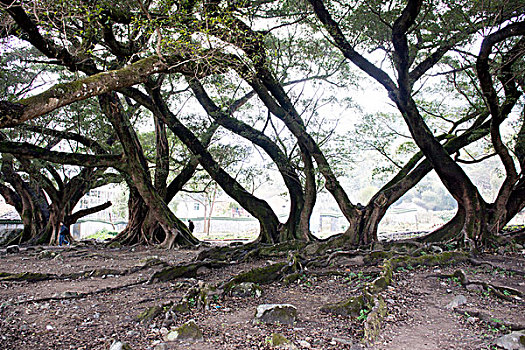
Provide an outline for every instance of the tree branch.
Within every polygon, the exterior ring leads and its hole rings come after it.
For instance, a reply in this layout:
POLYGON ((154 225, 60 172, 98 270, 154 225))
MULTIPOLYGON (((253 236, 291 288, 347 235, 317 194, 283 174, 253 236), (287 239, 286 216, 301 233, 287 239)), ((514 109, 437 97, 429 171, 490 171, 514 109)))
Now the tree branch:
POLYGON ((61 164, 67 164, 88 167, 112 167, 116 169, 122 169, 124 165, 122 159, 122 155, 93 155, 69 153, 65 152, 50 151, 25 142, 19 143, 5 141, 0 143, 0 152, 13 154, 17 156, 29 158, 35 158, 61 164))
POLYGON ((69 225, 76 223, 79 219, 83 217, 103 210, 110 207, 113 204, 109 201, 102 204, 89 208, 80 210, 70 215, 65 218, 66 223, 69 225))

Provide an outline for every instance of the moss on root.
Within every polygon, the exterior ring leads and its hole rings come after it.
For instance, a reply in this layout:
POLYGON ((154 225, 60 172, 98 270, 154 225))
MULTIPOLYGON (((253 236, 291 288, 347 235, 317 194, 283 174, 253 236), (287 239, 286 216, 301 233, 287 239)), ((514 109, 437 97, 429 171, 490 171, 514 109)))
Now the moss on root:
POLYGON ((240 274, 236 276, 229 281, 224 284, 222 288, 223 288, 225 292, 229 292, 234 285, 244 282, 251 282, 259 284, 267 284, 275 281, 282 278, 282 271, 288 264, 283 262, 281 263, 277 263, 263 267, 259 268, 255 268, 249 271, 240 274))
POLYGON ((324 312, 342 316, 350 316, 357 317, 361 314, 361 310, 366 309, 367 301, 364 295, 361 295, 347 299, 340 302, 327 304, 322 307, 320 311, 324 312))
POLYGON ((387 308, 385 302, 381 296, 377 296, 373 301, 373 305, 372 309, 368 315, 364 324, 364 335, 363 340, 366 342, 373 342, 378 336, 380 334, 382 321, 387 313, 387 308))
POLYGON ((19 273, 10 273, 0 272, 0 281, 22 281, 33 282, 47 280, 52 279, 57 277, 55 275, 40 273, 25 272, 19 273))
POLYGON ((169 267, 156 272, 150 277, 150 282, 164 282, 172 280, 177 278, 184 277, 189 278, 196 277, 198 268, 203 265, 200 263, 193 263, 186 265, 181 265, 169 267))
POLYGON ((335 303, 326 304, 321 309, 321 311, 342 316, 349 316, 361 318, 365 315, 363 343, 373 343, 380 333, 382 321, 387 313, 387 306, 380 294, 383 291, 392 283, 394 270, 398 267, 417 266, 448 265, 469 260, 468 253, 455 251, 417 256, 399 256, 393 257, 394 251, 374 251, 364 259, 369 263, 373 263, 379 259, 384 258, 381 268, 381 272, 380 276, 364 285, 360 295, 335 303))
POLYGON ((415 266, 424 266, 443 265, 454 264, 460 262, 467 261, 469 258, 469 254, 465 252, 457 251, 450 251, 437 254, 433 254, 423 255, 415 257, 409 256, 404 256, 391 259, 391 262, 394 268, 401 267, 407 267, 408 265, 415 266))
POLYGON ((141 322, 148 322, 152 320, 158 316, 163 313, 164 310, 162 306, 152 306, 141 313, 137 316, 137 320, 141 322))

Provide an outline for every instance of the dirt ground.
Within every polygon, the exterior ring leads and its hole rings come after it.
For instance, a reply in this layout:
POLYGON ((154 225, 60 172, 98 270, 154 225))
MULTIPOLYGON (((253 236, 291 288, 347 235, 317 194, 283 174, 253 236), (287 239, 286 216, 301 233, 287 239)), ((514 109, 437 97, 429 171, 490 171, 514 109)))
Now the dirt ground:
POLYGON ((525 304, 523 300, 508 301, 485 292, 465 289, 456 279, 439 277, 462 268, 469 278, 511 287, 525 294, 525 258, 523 252, 480 257, 500 267, 476 266, 469 263, 444 267, 397 268, 393 282, 382 295, 386 302, 388 311, 377 340, 371 344, 362 344, 363 317, 337 316, 320 312, 321 306, 356 295, 362 284, 376 276, 379 270, 378 266, 331 266, 330 271, 340 272, 322 274, 323 270, 310 270, 308 275, 288 285, 277 283, 262 286, 263 294, 259 297, 242 297, 226 296, 214 299, 206 309, 192 307, 190 313, 178 315, 171 325, 163 324, 163 314, 148 322, 139 322, 138 315, 149 308, 179 301, 189 288, 201 281, 215 286, 241 272, 278 261, 263 260, 232 264, 221 268, 201 268, 196 278, 181 278, 167 282, 145 283, 154 272, 162 269, 160 265, 149 267, 145 262, 154 258, 173 265, 193 261, 200 250, 164 250, 142 247, 110 249, 101 245, 80 244, 66 247, 29 247, 11 255, 0 249, 0 272, 7 273, 33 272, 51 274, 53 279, 32 282, 7 280, 0 276, 0 349, 109 349, 115 339, 127 343, 134 349, 270 349, 269 339, 273 333, 281 333, 300 349, 494 349, 494 339, 510 331, 500 324, 525 325, 525 304), (258 304, 288 303, 297 307, 298 317, 294 325, 268 325, 252 321, 258 304), (162 335, 191 319, 195 320, 203 333, 203 340, 191 343, 165 342, 162 335), (446 306, 457 295, 465 295, 467 302, 453 310, 446 306))

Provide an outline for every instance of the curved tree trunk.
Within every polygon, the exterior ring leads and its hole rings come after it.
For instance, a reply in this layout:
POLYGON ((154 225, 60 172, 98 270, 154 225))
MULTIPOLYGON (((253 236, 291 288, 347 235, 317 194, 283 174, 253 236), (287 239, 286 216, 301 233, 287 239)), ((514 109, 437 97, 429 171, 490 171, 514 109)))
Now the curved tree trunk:
POLYGON ((125 229, 120 232, 112 241, 116 241, 124 245, 142 244, 146 244, 148 240, 146 235, 142 234, 142 229, 143 223, 148 213, 149 209, 135 187, 131 185, 128 180, 129 197, 128 198, 128 223, 125 229))
POLYGON ((161 245, 163 248, 171 248, 177 246, 193 246, 197 245, 199 241, 190 233, 185 224, 174 215, 152 184, 146 161, 143 154, 142 148, 133 129, 124 113, 123 108, 116 94, 112 93, 99 96, 99 99, 102 109, 111 122, 117 133, 126 155, 126 171, 132 180, 138 192, 151 211, 151 215, 153 215, 164 232, 165 238, 161 245))
POLYGON ((419 238, 418 240, 424 242, 445 242, 453 240, 457 240, 461 238, 461 231, 464 226, 466 214, 465 210, 462 206, 458 206, 458 209, 454 217, 441 227, 426 235, 419 238))
POLYGON ((14 158, 10 155, 3 154, 1 170, 3 178, 14 188, 12 190, 6 187, 3 193, 7 203, 13 205, 19 214, 24 225, 24 228, 18 242, 20 243, 32 241, 40 237, 44 232, 49 219, 49 206, 38 184, 31 182, 27 182, 22 179, 20 175, 15 172, 13 162, 14 158))
MULTIPOLYGON (((210 117, 229 130, 243 137, 262 148, 270 157, 276 165, 281 174, 290 197, 290 208, 289 217, 287 221, 284 225, 278 224, 279 237, 278 242, 282 242, 293 239, 310 240, 314 237, 308 234, 309 230, 304 233, 301 232, 300 223, 304 205, 304 196, 303 191, 299 177, 295 170, 291 165, 289 160, 276 143, 262 132, 230 116, 231 111, 223 111, 213 102, 202 85, 199 80, 189 76, 187 80, 195 95, 210 117)), ((268 238, 261 237, 262 242, 268 238)))
POLYGON ((158 93, 153 93, 153 99, 149 101, 143 99, 139 102, 145 106, 164 121, 170 129, 190 150, 194 155, 198 157, 200 163, 210 175, 221 187, 224 191, 238 202, 244 208, 259 221, 261 229, 261 234, 259 238, 260 242, 274 243, 279 241, 279 220, 269 205, 264 201, 254 196, 248 192, 232 177, 219 166, 203 145, 193 133, 183 125, 173 113, 171 113, 165 102, 158 93))
POLYGON ((312 158, 306 149, 301 149, 301 155, 303 162, 303 173, 305 174, 304 189, 304 204, 300 216, 296 239, 310 241, 318 240, 311 232, 310 227, 310 222, 317 197, 317 190, 315 174, 312 158))

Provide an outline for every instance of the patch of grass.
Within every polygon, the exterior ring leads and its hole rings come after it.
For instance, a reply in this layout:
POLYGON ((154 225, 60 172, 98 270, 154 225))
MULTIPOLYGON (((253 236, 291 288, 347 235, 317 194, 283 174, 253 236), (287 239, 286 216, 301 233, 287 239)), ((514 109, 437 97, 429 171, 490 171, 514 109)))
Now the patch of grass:
POLYGON ((449 278, 451 279, 450 280, 456 284, 456 285, 460 285, 461 283, 460 284, 460 279, 458 277, 454 276, 453 276, 449 278))
POLYGON ((498 333, 500 331, 499 328, 495 327, 491 325, 488 325, 487 327, 490 332, 494 333, 498 333))
POLYGON ((119 232, 110 231, 106 229, 105 229, 98 231, 95 233, 84 238, 87 239, 94 239, 102 241, 108 239, 114 238, 118 233, 119 232))
POLYGON ((345 276, 345 280, 349 283, 347 284, 352 284, 353 281, 356 280, 358 281, 357 287, 359 287, 365 282, 372 280, 373 278, 372 276, 368 275, 361 271, 360 271, 356 273, 354 272, 350 272, 346 278, 345 276))
POLYGON ((190 307, 195 307, 196 305, 196 301, 194 297, 192 297, 188 299, 188 303, 190 307))
POLYGON ((361 309, 360 312, 359 316, 357 318, 358 321, 362 321, 366 320, 367 316, 370 311, 371 310, 369 310, 365 308, 363 309, 361 309))

